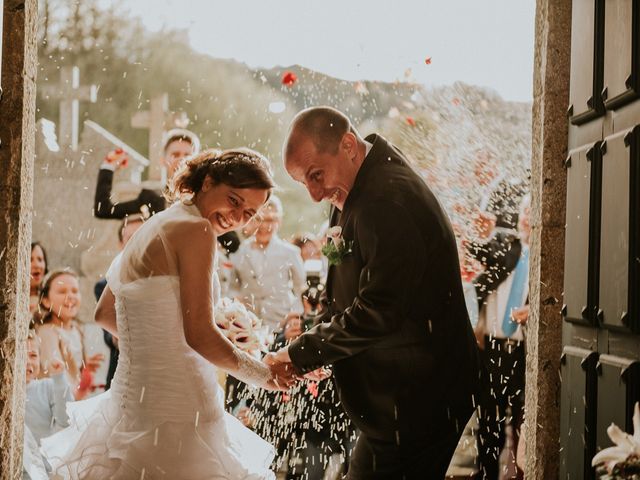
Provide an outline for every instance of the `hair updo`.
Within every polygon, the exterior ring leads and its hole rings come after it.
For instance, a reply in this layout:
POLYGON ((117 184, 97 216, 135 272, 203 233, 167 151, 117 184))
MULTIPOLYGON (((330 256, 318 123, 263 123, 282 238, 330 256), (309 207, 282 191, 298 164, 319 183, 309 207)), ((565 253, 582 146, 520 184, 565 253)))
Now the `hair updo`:
POLYGON ((190 198, 201 191, 206 177, 210 177, 214 185, 224 184, 233 188, 244 189, 272 190, 275 186, 269 162, 265 157, 257 152, 247 148, 237 148, 225 150, 208 149, 190 158, 181 165, 172 178, 165 196, 171 202, 185 197, 190 198))

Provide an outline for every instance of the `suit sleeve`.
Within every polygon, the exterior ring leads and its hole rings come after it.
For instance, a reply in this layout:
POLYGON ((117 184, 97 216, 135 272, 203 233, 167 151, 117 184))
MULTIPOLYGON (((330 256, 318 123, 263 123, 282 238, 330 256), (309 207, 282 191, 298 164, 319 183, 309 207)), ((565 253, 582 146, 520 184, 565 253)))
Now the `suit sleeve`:
MULTIPOLYGON (((331 322, 318 325, 292 343, 289 348, 289 353, 294 365, 301 371, 308 371, 358 354, 377 344, 400 329, 425 272, 427 263, 427 251, 424 239, 413 221, 401 206, 388 201, 381 200, 368 203, 366 211, 360 215, 355 224, 355 250, 361 253, 363 267, 359 274, 358 293, 349 307, 331 318, 331 322)), ((342 265, 335 268, 349 268, 347 257, 342 265)))
POLYGON ((98 178, 94 200, 94 213, 95 217, 103 219, 122 219, 129 215, 141 213, 141 206, 147 205, 151 213, 156 213, 164 209, 164 200, 157 194, 150 190, 143 189, 140 193, 137 198, 129 201, 112 204, 111 197, 114 172, 107 169, 99 169, 98 178))
POLYGON ((500 284, 506 280, 510 273, 514 270, 520 256, 522 247, 518 238, 512 235, 498 233, 492 237, 490 241, 485 244, 471 244, 469 249, 473 256, 483 264, 485 268, 476 278, 474 283, 480 308, 488 296, 497 289, 500 284))

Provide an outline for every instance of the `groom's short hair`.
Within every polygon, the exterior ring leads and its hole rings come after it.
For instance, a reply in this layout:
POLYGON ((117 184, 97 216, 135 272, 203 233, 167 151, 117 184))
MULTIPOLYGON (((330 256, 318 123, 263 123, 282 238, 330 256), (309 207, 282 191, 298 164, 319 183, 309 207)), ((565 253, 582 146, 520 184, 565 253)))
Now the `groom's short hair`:
POLYGON ((291 128, 287 141, 285 154, 288 156, 295 148, 298 136, 311 139, 318 153, 322 153, 337 154, 340 143, 345 133, 350 132, 358 135, 356 131, 353 127, 348 117, 341 112, 331 107, 325 106, 319 107, 311 107, 298 113, 292 122, 291 128))

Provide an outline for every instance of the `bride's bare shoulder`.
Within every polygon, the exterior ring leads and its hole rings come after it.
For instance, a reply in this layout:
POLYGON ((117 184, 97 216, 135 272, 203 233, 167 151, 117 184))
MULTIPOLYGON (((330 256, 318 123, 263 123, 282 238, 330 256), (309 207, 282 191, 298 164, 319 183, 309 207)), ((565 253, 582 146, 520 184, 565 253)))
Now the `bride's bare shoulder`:
POLYGON ((203 246, 213 247, 215 243, 215 235, 209 221, 201 217, 190 216, 172 219, 165 226, 165 232, 168 239, 172 244, 180 245, 203 246))

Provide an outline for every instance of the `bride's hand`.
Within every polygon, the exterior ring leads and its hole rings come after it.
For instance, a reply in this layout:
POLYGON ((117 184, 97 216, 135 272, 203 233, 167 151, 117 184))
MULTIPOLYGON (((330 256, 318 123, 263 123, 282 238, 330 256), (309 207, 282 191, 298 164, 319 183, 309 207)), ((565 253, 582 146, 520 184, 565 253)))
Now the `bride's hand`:
POLYGON ((300 378, 290 362, 282 362, 277 359, 275 354, 269 353, 264 357, 263 361, 270 369, 272 377, 268 382, 265 388, 272 390, 277 390, 286 391, 296 384, 300 378))

